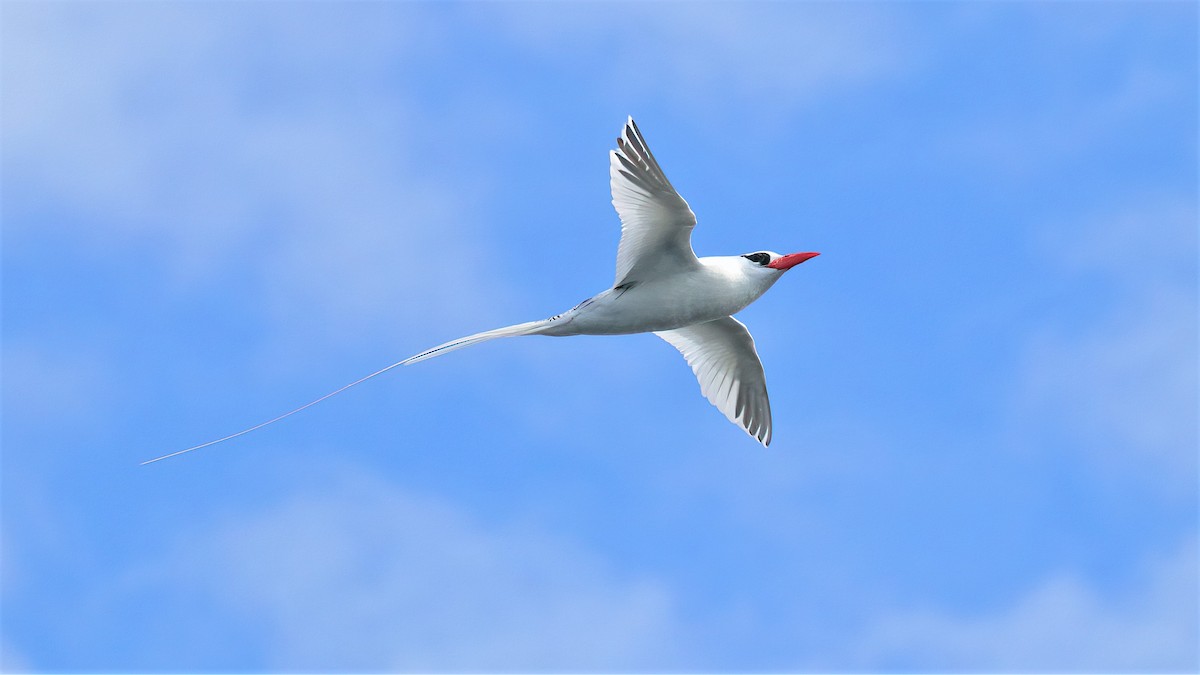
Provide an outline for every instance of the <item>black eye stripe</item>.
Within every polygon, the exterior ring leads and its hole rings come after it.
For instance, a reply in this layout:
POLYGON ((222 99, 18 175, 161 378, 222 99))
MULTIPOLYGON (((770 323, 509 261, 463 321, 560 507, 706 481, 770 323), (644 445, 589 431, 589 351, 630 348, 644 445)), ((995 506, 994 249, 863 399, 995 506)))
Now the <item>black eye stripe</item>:
POLYGON ((769 254, 762 252, 758 252, 750 254, 745 254, 742 256, 755 263, 760 265, 764 265, 770 262, 770 258, 769 254))

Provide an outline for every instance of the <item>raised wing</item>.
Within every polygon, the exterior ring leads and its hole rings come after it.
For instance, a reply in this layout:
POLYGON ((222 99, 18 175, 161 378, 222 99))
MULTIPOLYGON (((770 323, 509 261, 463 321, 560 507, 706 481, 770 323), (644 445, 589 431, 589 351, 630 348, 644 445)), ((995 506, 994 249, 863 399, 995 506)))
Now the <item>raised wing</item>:
POLYGON ((622 237, 619 245, 615 286, 698 267, 698 262, 690 243, 690 233, 696 222, 695 216, 686 202, 674 189, 651 153, 635 123, 630 116, 615 149, 610 152, 610 170, 612 201, 622 223, 622 237))
POLYGON ((674 330, 654 333, 680 351, 698 379, 702 394, 731 421, 738 424, 765 446, 770 444, 772 430, 771 415, 763 368, 756 352, 753 339, 745 325, 731 317, 719 319, 674 330))

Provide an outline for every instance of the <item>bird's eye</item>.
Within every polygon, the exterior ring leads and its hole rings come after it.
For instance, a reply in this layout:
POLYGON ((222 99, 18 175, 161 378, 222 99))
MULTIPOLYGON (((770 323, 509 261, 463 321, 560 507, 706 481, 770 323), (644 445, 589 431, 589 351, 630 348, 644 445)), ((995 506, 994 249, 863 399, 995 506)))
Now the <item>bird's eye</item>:
POLYGON ((762 252, 758 252, 750 254, 746 254, 742 256, 755 263, 760 265, 764 265, 770 262, 770 258, 769 254, 762 252))

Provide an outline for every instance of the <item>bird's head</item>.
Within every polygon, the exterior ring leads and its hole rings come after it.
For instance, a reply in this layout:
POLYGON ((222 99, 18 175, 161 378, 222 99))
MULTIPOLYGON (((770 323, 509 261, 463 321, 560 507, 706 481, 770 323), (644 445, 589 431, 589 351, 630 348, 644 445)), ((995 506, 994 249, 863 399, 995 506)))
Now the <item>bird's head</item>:
POLYGON ((741 255, 754 266, 766 269, 774 270, 781 273, 820 254, 816 252, 801 252, 784 255, 770 251, 761 251, 741 255))

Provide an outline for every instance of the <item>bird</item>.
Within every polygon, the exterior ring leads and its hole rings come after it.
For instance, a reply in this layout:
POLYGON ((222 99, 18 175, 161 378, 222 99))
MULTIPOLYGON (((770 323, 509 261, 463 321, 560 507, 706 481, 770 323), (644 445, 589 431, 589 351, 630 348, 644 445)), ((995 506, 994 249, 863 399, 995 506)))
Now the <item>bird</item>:
POLYGON ((772 287, 788 270, 820 254, 812 251, 781 254, 768 250, 729 256, 697 257, 691 245, 691 233, 698 220, 686 201, 670 183, 631 115, 609 153, 611 200, 621 222, 614 283, 610 288, 550 318, 485 331, 452 340, 392 364, 280 416, 228 436, 142 462, 148 464, 235 438, 283 419, 383 373, 498 338, 541 335, 546 336, 605 335, 653 333, 679 351, 696 376, 703 396, 732 422, 766 447, 772 441, 772 420, 764 370, 748 327, 733 317, 772 287))

